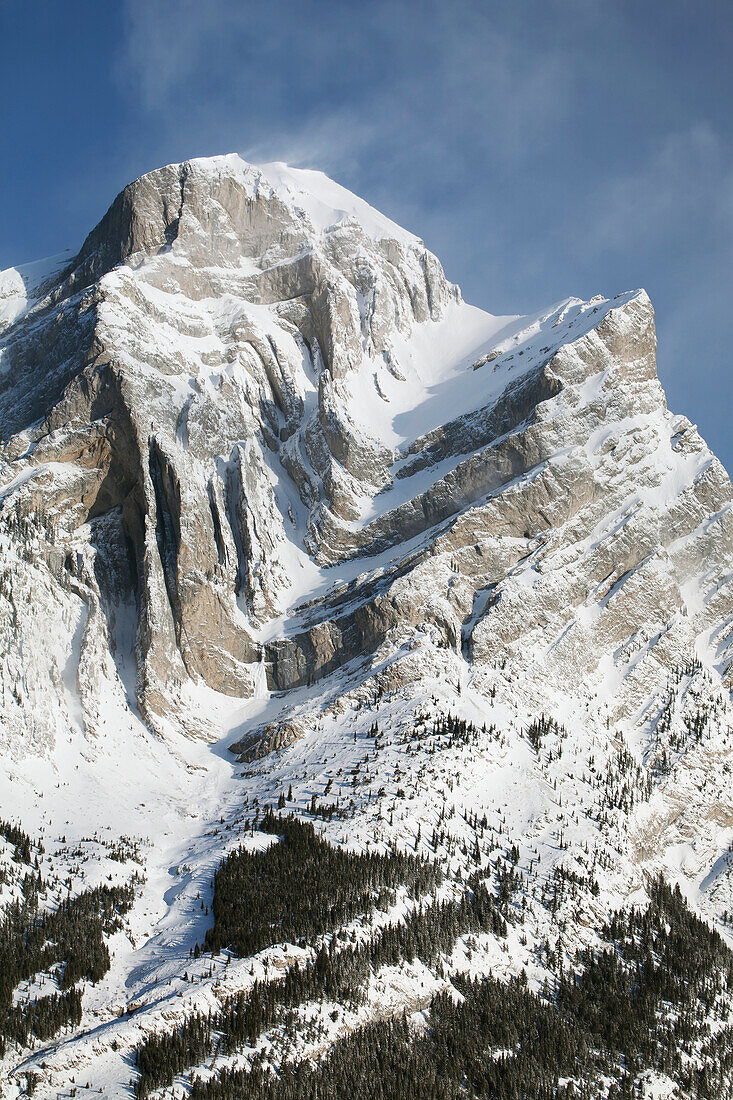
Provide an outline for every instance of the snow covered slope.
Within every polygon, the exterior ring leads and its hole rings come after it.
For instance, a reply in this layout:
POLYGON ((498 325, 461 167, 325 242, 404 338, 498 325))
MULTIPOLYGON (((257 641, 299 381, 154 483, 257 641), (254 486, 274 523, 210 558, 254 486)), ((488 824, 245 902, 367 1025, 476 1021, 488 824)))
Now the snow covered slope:
POLYGON ((78 889, 120 872, 103 838, 134 837, 147 880, 112 947, 112 969, 85 997, 83 1022, 72 1033, 33 1052, 10 1050, 3 1064, 16 1089, 31 1070, 50 1095, 83 1079, 115 1096, 129 1095, 132 1049, 138 1040, 299 957, 297 945, 270 948, 255 962, 188 958, 208 926, 212 875, 222 856, 245 835, 245 818, 288 792, 289 809, 315 818, 329 839, 363 851, 402 846, 439 860, 453 877, 499 866, 513 844, 524 883, 520 919, 505 942, 484 935, 473 948, 461 939, 439 969, 413 963, 376 975, 366 1004, 322 1023, 330 1038, 381 1012, 426 1003, 453 970, 529 975, 535 989, 580 944, 592 944, 612 908, 645 899, 650 875, 660 868, 725 936, 733 895, 728 856, 733 840, 730 758, 733 598, 733 528, 730 479, 688 420, 669 412, 657 375, 653 307, 644 291, 558 303, 530 317, 495 317, 466 304, 421 241, 321 174, 227 156, 163 167, 126 187, 77 253, 0 275, 0 691, 2 816, 45 838, 44 873, 78 889), (429 731, 450 714, 474 725, 477 735, 462 742, 429 731), (586 885, 560 900, 553 884, 570 871, 586 885), (542 714, 553 719, 538 742, 527 734, 542 714), (316 809, 323 799, 340 807, 330 818, 316 809))

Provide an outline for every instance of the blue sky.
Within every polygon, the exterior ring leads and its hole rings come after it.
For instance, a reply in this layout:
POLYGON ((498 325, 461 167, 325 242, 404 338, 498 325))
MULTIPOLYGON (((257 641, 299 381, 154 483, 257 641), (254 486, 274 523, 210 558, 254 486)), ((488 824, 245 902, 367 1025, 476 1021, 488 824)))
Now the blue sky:
POLYGON ((660 341, 659 370, 672 408, 693 418, 730 471, 733 467, 729 400, 733 339, 733 65, 733 4, 728 0, 537 0, 391 0, 265 0, 103 0, 0 0, 0 138, 5 159, 0 194, 0 268, 77 246, 127 180, 163 163, 227 151, 321 168, 424 238, 471 302, 498 313, 530 312, 572 294, 587 297, 645 285, 656 306, 660 341))

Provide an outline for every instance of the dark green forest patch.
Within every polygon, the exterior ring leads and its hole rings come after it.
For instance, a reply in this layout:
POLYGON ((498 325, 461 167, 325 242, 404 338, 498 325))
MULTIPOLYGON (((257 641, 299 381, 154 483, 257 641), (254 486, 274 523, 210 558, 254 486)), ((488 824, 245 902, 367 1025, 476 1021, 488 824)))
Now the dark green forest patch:
POLYGON ((241 846, 223 861, 215 876, 213 905, 214 925, 206 934, 205 949, 216 952, 225 948, 245 958, 275 943, 308 940, 344 925, 359 916, 368 915, 376 908, 387 909, 398 886, 407 886, 412 897, 431 892, 443 878, 439 866, 412 855, 395 852, 356 854, 332 845, 318 835, 311 824, 290 816, 278 816, 269 811, 252 827, 281 838, 264 851, 250 851, 241 846))
MULTIPOLYGON (((667 1074, 689 1095, 705 1100, 724 1094, 733 1072, 733 1030, 726 1024, 728 991, 733 989, 733 954, 715 931, 689 911, 678 889, 672 889, 659 878, 650 884, 650 905, 616 913, 600 931, 606 946, 578 953, 576 963, 538 996, 521 976, 505 983, 489 975, 479 979, 453 978, 459 997, 444 992, 432 999, 427 1028, 416 1034, 403 1018, 369 1024, 336 1042, 326 1057, 314 1064, 307 1059, 285 1062, 275 1074, 255 1058, 250 1070, 224 1070, 208 1081, 194 1078, 191 1100, 344 1100, 465 1100, 571 1097, 633 1098, 637 1074, 650 1068, 667 1074)), ((273 999, 286 1006, 299 998, 284 994, 302 984, 297 996, 313 998, 319 973, 337 978, 340 954, 330 963, 327 951, 306 972, 296 969, 278 982, 260 985, 209 1022, 208 1045, 217 1033, 220 1051, 227 1053, 249 1041, 279 1015, 262 1007, 273 999)), ((393 929, 395 956, 412 952, 432 962, 439 948, 415 951, 414 940, 393 929)), ((353 974, 347 987, 321 985, 325 994, 343 997, 353 986, 353 974)), ((439 925, 436 909, 427 924, 439 925)), ((444 950, 451 937, 438 937, 444 950)))

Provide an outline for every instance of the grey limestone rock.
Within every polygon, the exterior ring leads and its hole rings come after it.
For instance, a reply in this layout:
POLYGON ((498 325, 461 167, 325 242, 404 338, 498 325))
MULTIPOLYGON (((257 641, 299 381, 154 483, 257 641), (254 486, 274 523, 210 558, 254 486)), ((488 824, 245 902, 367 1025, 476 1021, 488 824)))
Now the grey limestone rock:
MULTIPOLYGON (((584 303, 572 299, 528 324, 494 325, 495 341, 479 334, 448 389, 429 371, 433 345, 466 347, 464 327, 478 322, 422 243, 343 191, 345 209, 328 208, 297 173, 225 157, 164 167, 127 186, 75 256, 32 292, 18 316, 0 335, 0 518, 10 544, 43 572, 59 608, 73 595, 87 606, 83 675, 114 643, 115 609, 126 600, 136 606, 136 703, 153 729, 187 723, 185 684, 202 684, 224 695, 247 698, 255 689, 261 630, 297 603, 301 574, 320 568, 325 582, 309 598, 307 584, 287 632, 270 631, 265 650, 269 688, 284 691, 396 647, 423 630, 476 666, 510 661, 521 674, 577 692, 615 670, 619 713, 634 705, 646 662, 656 676, 707 638, 712 661, 729 677, 731 482, 690 424, 669 414, 657 376, 654 311, 644 292, 584 303), (32 521, 36 534, 32 552, 17 533, 32 521), (477 386, 475 404, 455 400, 468 383, 477 386)), ((17 609, 2 624, 9 650, 22 632, 17 609)), ((91 686, 83 693, 90 725, 100 710, 91 686)), ((257 741, 257 753, 283 742, 272 730, 257 741)))

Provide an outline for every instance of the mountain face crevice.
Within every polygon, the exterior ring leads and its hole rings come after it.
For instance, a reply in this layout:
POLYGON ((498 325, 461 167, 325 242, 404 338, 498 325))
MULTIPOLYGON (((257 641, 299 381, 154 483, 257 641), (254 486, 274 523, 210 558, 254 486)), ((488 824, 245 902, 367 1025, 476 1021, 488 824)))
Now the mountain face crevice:
POLYGON ((178 583, 178 572, 181 524, 181 494, 180 487, 171 468, 159 446, 154 436, 150 441, 148 469, 155 499, 155 523, 156 541, 172 615, 175 621, 182 626, 182 611, 179 600, 178 583))

